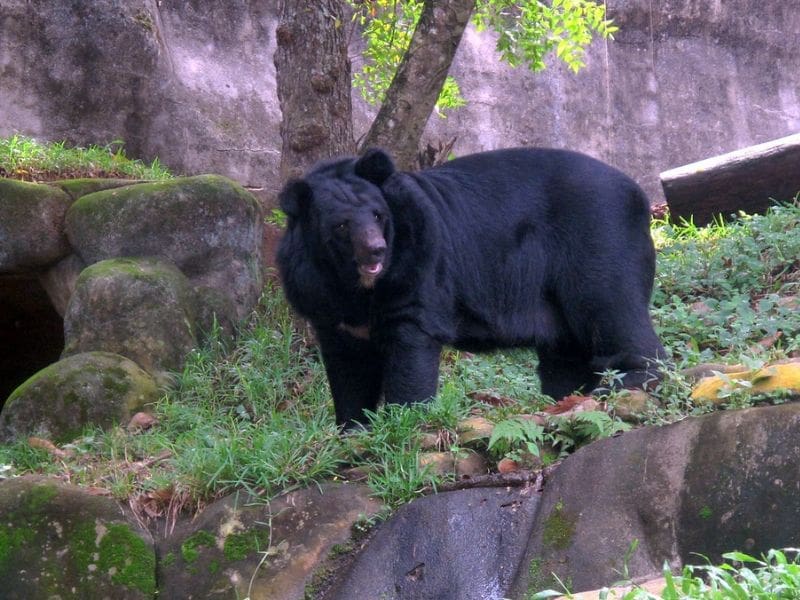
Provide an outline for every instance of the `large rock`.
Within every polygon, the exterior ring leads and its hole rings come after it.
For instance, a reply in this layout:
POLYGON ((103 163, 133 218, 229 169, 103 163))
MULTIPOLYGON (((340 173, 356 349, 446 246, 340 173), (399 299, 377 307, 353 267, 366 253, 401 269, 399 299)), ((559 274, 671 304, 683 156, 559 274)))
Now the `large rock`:
POLYGON ((280 155, 270 141, 279 139, 280 112, 275 94, 274 35, 277 2, 184 2, 179 5, 148 0, 80 0, 67 4, 37 6, 22 0, 3 0, 0 11, 0 135, 18 131, 51 139, 64 139, 83 144, 100 144, 123 138, 130 155, 151 159, 157 156, 179 173, 220 172, 250 184, 266 183, 275 175, 280 155))
POLYGON ((69 245, 63 228, 64 216, 71 202, 71 198, 62 190, 50 186, 28 183, 6 179, 0 179, 0 273, 18 273, 42 268, 52 264, 69 253, 69 245))
POLYGON ((182 368, 186 355, 198 344, 195 332, 195 308, 196 298, 185 276, 170 262, 153 258, 118 258, 98 262, 84 269, 77 281, 75 292, 70 299, 64 319, 65 343, 64 356, 91 351, 102 351, 116 353, 131 359, 147 371, 157 376, 182 368))
POLYGON ((360 518, 370 516, 380 509, 380 503, 370 498, 366 486, 326 484, 284 494, 268 503, 237 493, 206 508, 197 518, 178 527, 174 534, 160 543, 159 598, 165 600, 200 600, 208 598, 251 598, 259 600, 303 600, 312 574, 335 545, 345 543, 350 538, 352 525, 360 518))
POLYGON ((90 264, 109 258, 139 256, 157 256, 169 259, 188 276, 194 286, 214 289, 231 297, 235 306, 235 318, 242 318, 251 310, 261 291, 260 259, 263 215, 257 200, 239 185, 223 177, 206 175, 151 183, 143 183, 84 195, 72 205, 66 216, 66 229, 70 242, 85 263, 90 264))
POLYGON ((127 423, 134 414, 159 399, 159 389, 152 377, 131 361, 121 356, 103 352, 89 352, 75 355, 54 363, 37 373, 15 390, 9 397, 0 414, 0 443, 31 435, 52 439, 57 442, 70 442, 79 435, 85 426, 90 424, 103 427, 127 423))
POLYGON ((130 600, 152 600, 156 591, 155 553, 151 536, 125 515, 117 503, 109 498, 93 496, 77 487, 40 477, 25 477, 0 481, 0 594, 4 600, 64 599, 68 598, 130 600))
POLYGON ((454 600, 501 600, 507 597, 531 530, 539 498, 530 488, 486 488, 444 493, 423 498, 401 507, 391 519, 381 526, 355 560, 352 566, 324 596, 325 600, 362 600, 378 598, 412 600, 421 599, 454 600))
MULTIPOLYGON (((538 74, 498 62, 493 35, 469 28, 459 48, 452 70, 469 104, 444 119, 430 118, 426 135, 434 140, 457 138, 455 154, 526 144, 565 147, 586 151, 631 173, 654 199, 662 198, 658 174, 666 169, 793 133, 800 129, 799 69, 790 68, 800 62, 800 14, 791 2, 732 0, 707 5, 689 1, 607 0, 608 12, 620 27, 613 40, 594 43, 586 57, 587 68, 576 76, 560 64, 538 74)), ((273 60, 279 1, 229 3, 219 0, 168 3, 151 0, 80 0, 67 4, 30 3, 26 0, 5 0, 0 6, 0 136, 17 132, 85 144, 124 139, 130 154, 149 160, 156 156, 179 173, 218 172, 273 194, 279 189, 280 116, 273 60)), ((356 137, 364 133, 376 111, 354 93, 356 137)))
POLYGON ((741 550, 756 556, 768 549, 798 545, 797 531, 786 524, 796 523, 800 515, 800 474, 796 468, 800 460, 800 403, 717 413, 659 428, 643 428, 591 444, 565 460, 546 485, 527 550, 511 597, 522 598, 530 592, 556 586, 551 574, 571 583, 573 592, 601 587, 619 579, 626 553, 636 539, 640 545, 626 565, 631 578, 659 576, 665 563, 677 568, 682 564, 702 562, 698 554, 719 562, 722 552, 741 550))

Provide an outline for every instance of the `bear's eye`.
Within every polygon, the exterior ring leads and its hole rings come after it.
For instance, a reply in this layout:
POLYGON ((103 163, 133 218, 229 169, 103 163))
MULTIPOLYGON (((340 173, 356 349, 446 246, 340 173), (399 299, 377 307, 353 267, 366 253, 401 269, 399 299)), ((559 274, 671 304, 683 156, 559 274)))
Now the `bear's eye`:
POLYGON ((383 221, 384 217, 382 214, 376 211, 373 213, 376 222, 380 223, 383 221))
POLYGON ((335 226, 334 230, 336 234, 340 236, 344 236, 347 235, 348 231, 348 224, 346 221, 335 226))

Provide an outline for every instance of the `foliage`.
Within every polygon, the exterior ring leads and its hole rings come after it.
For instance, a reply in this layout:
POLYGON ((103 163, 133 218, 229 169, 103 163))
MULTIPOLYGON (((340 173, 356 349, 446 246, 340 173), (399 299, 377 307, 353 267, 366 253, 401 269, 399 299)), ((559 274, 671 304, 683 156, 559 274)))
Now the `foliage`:
MULTIPOLYGON (((525 64, 534 71, 546 68, 545 57, 552 52, 571 69, 576 72, 582 67, 585 48, 591 41, 594 34, 609 38, 617 29, 605 16, 605 5, 588 0, 555 0, 551 3, 534 0, 515 1, 509 0, 477 0, 473 21, 479 30, 491 29, 498 34, 497 49, 502 59, 514 67, 525 64)), ((369 103, 376 104, 381 102, 407 50, 424 5, 422 0, 349 0, 355 12, 354 17, 362 28, 366 46, 363 55, 365 60, 361 70, 354 75, 354 84, 369 103)), ((441 113, 465 104, 457 83, 452 77, 448 77, 437 103, 437 110, 441 113)))
POLYGON ((689 364, 708 361, 715 355, 741 356, 755 353, 763 355, 765 347, 789 354, 800 349, 800 313, 787 298, 795 297, 800 291, 800 204, 796 202, 776 206, 766 215, 740 215, 731 223, 718 222, 710 227, 698 228, 689 222, 679 226, 663 222, 656 223, 654 234, 659 250, 653 315, 657 330, 672 355, 689 364))
POLYGON ((171 178, 170 173, 156 158, 148 165, 141 161, 128 158, 124 150, 124 142, 116 140, 103 146, 91 145, 87 148, 71 147, 64 142, 41 142, 26 136, 15 135, 5 138, 0 138, 0 176, 30 181, 45 181, 85 177, 123 178, 157 180, 171 178))
MULTIPOLYGON (((658 595, 635 586, 629 591, 619 592, 605 588, 598 594, 601 600, 746 600, 760 600, 795 599, 800 597, 800 550, 793 548, 780 550, 772 549, 760 558, 740 552, 732 552, 721 555, 726 562, 716 566, 707 560, 705 565, 687 565, 679 576, 673 575, 666 563, 664 567, 665 588, 658 595)), ((530 596, 530 600, 538 600, 562 596, 564 592, 546 590, 530 596)), ((571 598, 571 594, 567 593, 566 597, 571 598)))
POLYGON ((546 439, 544 427, 531 420, 516 417, 503 420, 496 424, 488 443, 488 450, 498 455, 507 457, 513 460, 521 460, 520 452, 524 451, 536 457, 540 455, 539 447, 546 439))
POLYGON ((503 59, 514 67, 525 64, 533 70, 540 70, 546 67, 545 56, 553 51, 574 73, 584 66, 583 59, 585 48, 592 40, 593 33, 608 38, 618 29, 606 17, 606 4, 585 0, 553 0, 550 4, 537 0, 528 0, 524 2, 509 0, 486 0, 477 2, 474 20, 479 30, 491 27, 499 35, 497 49, 503 59))
POLYGON ((552 418, 556 426, 553 435, 553 440, 563 452, 570 451, 593 441, 607 437, 629 430, 630 425, 612 417, 607 413, 599 410, 578 412, 568 417, 558 416, 552 418))
MULTIPOLYGON (((380 104, 410 44, 414 29, 421 15, 424 2, 417 0, 376 0, 366 1, 350 0, 350 5, 355 9, 354 17, 362 29, 365 45, 363 55, 365 64, 353 75, 353 83, 360 91, 364 99, 371 104, 380 104)), ((441 114, 450 109, 457 108, 465 104, 458 85, 453 77, 448 76, 436 105, 436 110, 441 114)))
POLYGON ((377 496, 393 507, 405 503, 422 494, 424 490, 436 484, 436 479, 419 463, 421 426, 424 422, 424 406, 420 405, 407 408, 396 405, 385 405, 369 415, 369 428, 353 434, 352 441, 354 451, 367 468, 368 474, 367 482, 376 492, 377 496))

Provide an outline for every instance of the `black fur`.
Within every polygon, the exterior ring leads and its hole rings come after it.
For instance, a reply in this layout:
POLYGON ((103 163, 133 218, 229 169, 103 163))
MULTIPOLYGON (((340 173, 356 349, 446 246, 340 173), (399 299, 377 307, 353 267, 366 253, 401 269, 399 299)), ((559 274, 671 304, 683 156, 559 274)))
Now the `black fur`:
POLYGON ((588 156, 562 150, 516 149, 475 154, 417 173, 396 172, 388 154, 373 149, 359 159, 343 159, 318 165, 303 179, 288 183, 281 195, 281 206, 290 219, 279 249, 278 262, 286 295, 296 310, 310 320, 317 332, 332 391, 338 424, 361 421, 363 409, 374 410, 382 395, 387 402, 406 403, 424 400, 436 393, 440 352, 443 345, 475 351, 517 346, 534 346, 539 356, 542 391, 557 398, 580 389, 588 392, 598 384, 600 370, 615 369, 626 372, 625 385, 640 385, 651 376, 651 363, 665 354, 653 330, 648 310, 654 275, 655 254, 649 231, 649 202, 640 188, 624 174, 588 156))

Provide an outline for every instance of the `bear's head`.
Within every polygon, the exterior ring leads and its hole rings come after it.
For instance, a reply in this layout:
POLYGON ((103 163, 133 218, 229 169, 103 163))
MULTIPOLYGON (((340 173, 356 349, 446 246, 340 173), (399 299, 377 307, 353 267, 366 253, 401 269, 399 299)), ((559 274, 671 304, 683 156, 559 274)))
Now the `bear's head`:
POLYGON ((393 234, 392 216, 380 187, 395 170, 392 160, 384 151, 370 150, 358 159, 347 159, 324 163, 316 167, 303 178, 291 181, 286 185, 279 196, 281 208, 289 218, 288 229, 298 228, 303 232, 306 248, 313 260, 324 269, 334 271, 342 283, 359 285, 370 290, 389 267, 393 234))

